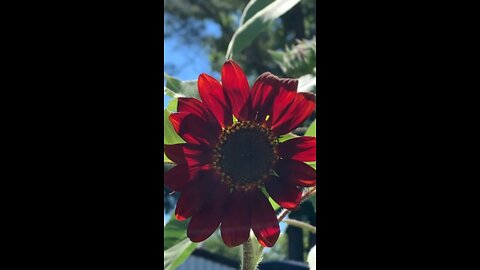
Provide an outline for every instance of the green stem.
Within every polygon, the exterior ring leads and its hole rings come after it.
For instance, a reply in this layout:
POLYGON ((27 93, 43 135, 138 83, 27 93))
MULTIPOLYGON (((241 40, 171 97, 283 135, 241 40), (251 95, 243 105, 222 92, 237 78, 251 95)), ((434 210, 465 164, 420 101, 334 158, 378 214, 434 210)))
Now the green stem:
POLYGON ((315 227, 311 225, 297 220, 291 219, 287 219, 282 221, 292 226, 298 227, 309 231, 316 234, 316 227, 315 227))
POLYGON ((248 240, 242 246, 242 263, 241 270, 256 270, 259 263, 261 259, 262 249, 256 248, 255 247, 256 242, 252 241, 252 236, 250 236, 248 240))

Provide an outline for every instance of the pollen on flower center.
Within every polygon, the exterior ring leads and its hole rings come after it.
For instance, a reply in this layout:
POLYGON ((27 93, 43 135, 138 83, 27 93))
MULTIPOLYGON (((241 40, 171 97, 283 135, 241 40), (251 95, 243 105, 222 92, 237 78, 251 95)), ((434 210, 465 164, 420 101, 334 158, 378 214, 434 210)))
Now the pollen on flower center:
POLYGON ((263 182, 272 172, 273 166, 278 157, 276 150, 277 139, 271 134, 270 130, 256 123, 247 121, 237 123, 230 127, 224 129, 220 137, 218 145, 215 148, 215 153, 213 161, 213 165, 222 176, 222 180, 232 188, 248 190, 256 187, 260 187, 263 182))

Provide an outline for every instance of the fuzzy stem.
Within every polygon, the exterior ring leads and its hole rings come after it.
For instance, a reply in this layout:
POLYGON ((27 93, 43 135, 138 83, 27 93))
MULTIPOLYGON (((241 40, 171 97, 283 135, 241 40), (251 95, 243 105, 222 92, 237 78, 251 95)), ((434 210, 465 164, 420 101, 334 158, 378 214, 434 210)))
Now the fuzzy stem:
POLYGON ((258 265, 261 253, 261 250, 259 250, 260 254, 256 254, 254 246, 254 242, 252 241, 252 237, 250 236, 248 240, 242 246, 242 263, 241 270, 256 270, 258 265))

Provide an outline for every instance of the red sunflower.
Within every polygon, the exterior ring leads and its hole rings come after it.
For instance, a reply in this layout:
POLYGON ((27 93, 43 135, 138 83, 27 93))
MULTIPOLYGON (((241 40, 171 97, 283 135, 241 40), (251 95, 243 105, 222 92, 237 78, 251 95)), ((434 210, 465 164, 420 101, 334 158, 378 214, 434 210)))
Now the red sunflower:
POLYGON ((165 146, 165 153, 177 165, 165 174, 165 185, 172 190, 181 192, 174 214, 179 221, 191 217, 186 234, 192 242, 200 242, 206 239, 220 226, 222 238, 226 245, 231 247, 246 243, 251 228, 262 246, 272 247, 281 233, 275 211, 262 191, 263 187, 268 193, 281 207, 293 210, 299 205, 302 194, 302 187, 314 186, 316 182, 316 170, 303 162, 316 161, 316 137, 298 137, 279 143, 277 138, 292 131, 308 118, 315 111, 315 96, 309 93, 297 93, 298 81, 293 79, 281 79, 267 72, 258 77, 251 91, 242 69, 234 62, 229 60, 222 67, 222 84, 208 74, 200 74, 198 81, 198 88, 201 101, 194 98, 179 98, 177 112, 170 115, 170 120, 175 130, 187 143, 165 146))

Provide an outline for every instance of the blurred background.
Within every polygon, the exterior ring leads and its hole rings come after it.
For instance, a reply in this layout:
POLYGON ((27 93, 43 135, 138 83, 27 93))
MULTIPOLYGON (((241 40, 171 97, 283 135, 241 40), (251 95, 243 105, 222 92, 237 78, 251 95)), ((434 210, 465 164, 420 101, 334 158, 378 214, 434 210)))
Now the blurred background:
MULTIPOLYGON (((226 59, 227 47, 235 32, 239 27, 243 11, 249 1, 243 0, 164 0, 164 72, 180 80, 197 80, 200 73, 206 73, 220 80, 220 70, 226 59)), ((274 20, 267 30, 263 32, 257 37, 233 59, 242 67, 248 78, 251 87, 258 75, 268 70, 277 76, 296 78, 306 75, 316 76, 316 0, 302 0, 280 17, 274 20)), ((272 249, 267 249, 264 255, 264 263, 270 260, 287 260, 305 262, 310 248, 316 244, 315 235, 294 227, 289 227, 281 222, 282 233, 276 245, 272 249)), ((239 248, 225 247, 218 232, 200 245, 201 249, 237 261, 241 260, 239 248)), ((304 221, 315 226, 315 214, 311 200, 301 205, 300 209, 290 214, 290 218, 304 221)), ((165 188, 164 193, 164 214, 165 222, 169 221, 178 196, 165 188)), ((165 107, 171 98, 165 94, 164 99, 165 107)), ((268 4, 273 0, 256 0, 268 4)), ((308 126, 315 117, 311 118, 304 126, 308 126)), ((300 128, 296 133, 301 134, 305 129, 300 128)), ((170 165, 164 165, 168 171, 170 165)), ((289 269, 297 269, 293 266, 289 269)))
MULTIPOLYGON (((220 79, 219 72, 225 60, 228 45, 234 33, 239 27, 242 12, 249 1, 243 0, 164 0, 164 71, 168 74, 182 80, 196 80, 201 72, 206 73, 220 79)), ((307 74, 315 74, 316 56, 316 0, 303 0, 278 19, 273 22, 268 31, 263 32, 238 55, 233 59, 243 68, 251 84, 262 72, 269 71, 279 76, 297 77, 307 74)))

